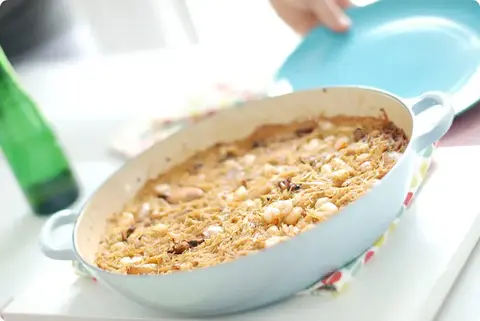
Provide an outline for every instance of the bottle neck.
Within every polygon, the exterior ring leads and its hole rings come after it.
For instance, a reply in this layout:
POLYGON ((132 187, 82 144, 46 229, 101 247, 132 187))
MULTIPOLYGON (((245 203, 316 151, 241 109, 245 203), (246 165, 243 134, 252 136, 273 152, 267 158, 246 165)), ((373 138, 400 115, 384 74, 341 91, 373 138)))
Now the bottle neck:
POLYGON ((2 48, 0 46, 0 100, 3 95, 5 90, 9 91, 13 89, 20 90, 19 82, 18 82, 16 73, 13 67, 6 56, 2 48))
POLYGON ((41 130, 42 127, 45 127, 43 117, 39 112, 34 101, 31 98, 26 91, 24 91, 14 69, 0 46, 0 145, 7 135, 19 138, 24 135, 21 132, 29 128, 29 132, 41 130))

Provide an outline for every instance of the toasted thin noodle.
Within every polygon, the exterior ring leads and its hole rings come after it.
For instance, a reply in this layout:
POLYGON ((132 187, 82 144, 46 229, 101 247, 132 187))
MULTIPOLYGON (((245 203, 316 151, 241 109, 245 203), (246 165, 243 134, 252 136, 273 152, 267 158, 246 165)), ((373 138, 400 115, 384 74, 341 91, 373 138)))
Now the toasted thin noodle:
POLYGON ((127 274, 157 274, 215 265, 258 251, 294 236, 324 221, 360 196, 389 171, 408 144, 405 134, 386 119, 337 117, 330 119, 322 118, 312 121, 283 125, 261 127, 245 140, 226 144, 220 144, 200 153, 170 171, 147 183, 134 199, 130 201, 121 213, 113 213, 103 240, 99 246, 96 262, 101 269, 127 274))

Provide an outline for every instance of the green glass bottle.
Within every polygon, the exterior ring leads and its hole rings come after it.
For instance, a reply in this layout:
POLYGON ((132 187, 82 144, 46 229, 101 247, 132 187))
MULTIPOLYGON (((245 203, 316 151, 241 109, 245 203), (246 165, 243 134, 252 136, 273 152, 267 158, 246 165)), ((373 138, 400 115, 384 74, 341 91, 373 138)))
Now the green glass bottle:
MULTIPOLYGON (((66 208, 74 203, 79 195, 79 187, 67 159, 52 130, 39 111, 34 101, 21 87, 14 70, 0 47, 0 146, 14 174, 34 213, 41 215, 47 215, 66 208)), ((0 191, 6 187, 0 181, 0 191)))

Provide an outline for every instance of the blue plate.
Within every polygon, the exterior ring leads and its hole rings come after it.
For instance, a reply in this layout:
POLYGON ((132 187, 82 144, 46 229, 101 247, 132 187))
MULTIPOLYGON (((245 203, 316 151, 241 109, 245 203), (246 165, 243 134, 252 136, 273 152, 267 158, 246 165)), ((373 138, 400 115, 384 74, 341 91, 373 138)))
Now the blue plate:
POLYGON ((426 91, 436 90, 452 94, 452 101, 457 114, 467 109, 480 99, 480 4, 472 0, 383 0, 367 6, 353 8, 348 11, 354 25, 348 33, 336 34, 323 27, 313 30, 287 59, 277 74, 276 80, 286 81, 294 91, 322 86, 341 85, 365 85, 383 89, 404 97, 415 97, 426 91))

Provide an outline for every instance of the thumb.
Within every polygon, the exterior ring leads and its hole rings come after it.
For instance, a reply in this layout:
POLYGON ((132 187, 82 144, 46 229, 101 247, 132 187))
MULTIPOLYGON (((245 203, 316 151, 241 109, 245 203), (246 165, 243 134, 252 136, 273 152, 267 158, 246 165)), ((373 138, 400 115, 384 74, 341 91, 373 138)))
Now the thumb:
POLYGON ((334 0, 309 0, 308 2, 311 9, 318 19, 327 27, 335 31, 340 32, 348 30, 351 24, 350 20, 344 12, 342 7, 334 0))

